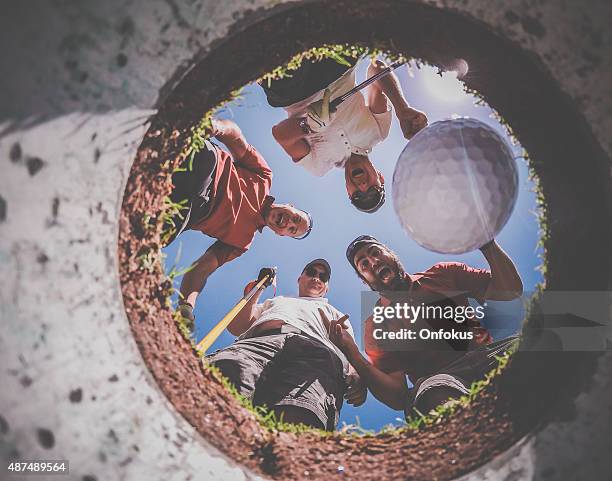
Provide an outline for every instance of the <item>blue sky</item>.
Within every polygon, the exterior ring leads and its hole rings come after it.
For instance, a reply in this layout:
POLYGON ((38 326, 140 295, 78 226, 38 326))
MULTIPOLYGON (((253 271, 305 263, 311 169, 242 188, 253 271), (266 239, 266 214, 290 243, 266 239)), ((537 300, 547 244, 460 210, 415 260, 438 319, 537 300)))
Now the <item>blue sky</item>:
MULTIPOLYGON (((221 267, 208 281, 195 309, 197 340, 201 339, 242 296, 244 285, 256 277, 262 266, 278 266, 277 295, 297 295, 297 279, 304 265, 313 258, 324 257, 329 261, 333 270, 328 298, 335 307, 348 314, 359 343, 361 336, 360 294, 366 287, 355 275, 344 255, 347 244, 358 235, 369 234, 384 242, 397 252, 408 272, 417 272, 441 261, 460 261, 476 267, 489 267, 479 251, 460 255, 443 255, 425 250, 406 235, 396 219, 391 200, 391 182, 396 161, 406 144, 395 117, 388 139, 374 148, 370 157, 386 178, 387 202, 379 211, 372 215, 359 212, 350 205, 345 191, 343 170, 335 169, 323 178, 315 177, 293 163, 271 136, 271 127, 285 118, 284 109, 269 107, 261 87, 249 84, 244 90, 244 97, 233 102, 218 113, 219 118, 233 119, 241 128, 249 143, 253 144, 267 160, 274 173, 271 193, 277 201, 291 203, 310 212, 314 219, 314 228, 310 236, 302 241, 278 237, 269 228, 257 235, 250 250, 234 261, 221 267)), ((487 123, 505 136, 504 128, 493 118, 489 107, 475 105, 475 97, 462 92, 459 82, 451 75, 438 76, 434 68, 425 66, 420 69, 401 67, 396 71, 406 97, 411 105, 426 112, 431 122, 458 115, 476 118, 487 123)), ((526 292, 530 291, 543 279, 537 268, 540 263, 535 197, 525 161, 517 158, 520 186, 517 204, 510 220, 497 238, 499 243, 515 262, 522 277, 526 292)), ((363 428, 378 429, 388 423, 397 423, 404 415, 381 404, 370 393, 365 404, 358 409, 345 404, 341 412, 340 423, 356 423, 356 416, 363 428)), ((199 232, 187 231, 165 250, 167 271, 174 265, 189 266, 215 241, 199 232)), ((225 330, 209 352, 232 343, 235 338, 225 330)), ((506 323, 496 337, 502 337, 517 330, 520 318, 510 322, 506 319, 506 323)), ((366 62, 362 61, 358 67, 357 82, 365 79, 366 62)), ((262 299, 274 295, 271 287, 263 293, 262 299)), ((521 145, 513 145, 517 157, 522 153, 521 145)), ((495 303, 490 303, 490 309, 496 309, 495 303)))

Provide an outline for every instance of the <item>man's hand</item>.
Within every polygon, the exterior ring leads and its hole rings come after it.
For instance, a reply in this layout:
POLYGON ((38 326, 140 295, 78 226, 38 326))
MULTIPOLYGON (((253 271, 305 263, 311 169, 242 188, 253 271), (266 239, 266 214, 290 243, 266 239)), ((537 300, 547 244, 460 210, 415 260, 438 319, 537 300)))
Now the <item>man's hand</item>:
POLYGON ((195 323, 195 318, 193 312, 193 308, 190 304, 186 303, 181 303, 178 307, 177 311, 179 315, 182 319, 188 329, 192 332, 194 331, 195 323))
POLYGON ((252 280, 254 281, 250 281, 245 287, 243 293, 245 297, 255 286, 256 286, 258 282, 257 280, 252 280))
POLYGON ((331 93, 329 89, 325 89, 323 97, 321 100, 314 102, 308 106, 306 119, 309 127, 312 132, 318 132, 325 128, 330 123, 333 111, 330 108, 331 93))
POLYGON ((347 390, 344 396, 348 403, 356 407, 362 405, 365 401, 367 397, 367 389, 360 377, 356 372, 351 372, 347 377, 347 390))
POLYGON ((272 285, 275 279, 277 271, 277 267, 265 267, 260 270, 257 281, 261 281, 265 276, 269 276, 267 281, 264 284, 265 287, 272 285))
POLYGON ((222 136, 225 132, 227 126, 224 121, 221 120, 216 118, 212 118, 210 124, 210 131, 209 136, 211 137, 215 137, 222 136))
POLYGON ((237 124, 230 120, 213 118, 211 121, 210 132, 209 137, 214 137, 226 145, 235 161, 243 158, 249 146, 241 130, 237 124))
POLYGON ((523 286, 521 278, 512 260, 495 241, 495 239, 493 239, 479 248, 486 259, 490 267, 491 273, 491 280, 484 296, 485 299, 510 301, 521 296, 523 292, 523 286))
POLYGON ((479 249, 483 254, 487 251, 493 250, 496 245, 496 243, 495 239, 492 239, 480 247, 479 249))
POLYGON ((477 345, 486 345, 491 343, 495 340, 493 338, 487 329, 479 325, 472 328, 472 332, 474 333, 474 340, 477 345))
POLYGON ((329 320, 323 310, 319 309, 322 320, 327 330, 329 338, 349 359, 354 352, 358 352, 359 350, 352 336, 348 332, 346 323, 349 316, 345 315, 337 320, 329 320))
POLYGON ((260 271, 257 279, 249 282, 245 287, 243 292, 245 296, 255 287, 258 283, 262 279, 267 275, 269 275, 268 280, 264 283, 264 287, 268 287, 274 283, 277 271, 277 267, 263 267, 260 271))
POLYGON ((424 112, 408 107, 404 112, 397 112, 397 116, 399 121, 402 132, 405 138, 409 140, 421 130, 428 125, 428 118, 424 112))

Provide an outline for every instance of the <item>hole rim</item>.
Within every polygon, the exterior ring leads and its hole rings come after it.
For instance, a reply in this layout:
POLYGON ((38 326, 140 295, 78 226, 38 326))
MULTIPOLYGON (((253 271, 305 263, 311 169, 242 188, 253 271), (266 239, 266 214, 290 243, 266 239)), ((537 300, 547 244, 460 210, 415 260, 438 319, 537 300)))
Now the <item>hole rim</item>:
MULTIPOLYGON (((463 15, 433 7, 387 1, 373 5, 361 0, 350 2, 318 2, 288 8, 284 6, 261 11, 236 26, 230 36, 198 55, 194 65, 166 94, 139 149, 125 191, 120 224, 119 252, 121 285, 128 318, 144 359, 166 397, 204 436, 243 465, 274 477, 281 476, 291 458, 291 467, 309 468, 307 454, 291 455, 297 444, 294 435, 283 433, 271 438, 249 415, 238 409, 223 422, 241 426, 241 439, 224 440, 206 435, 206 425, 193 407, 202 407, 199 397, 211 402, 233 402, 223 398, 210 374, 201 368, 190 348, 174 326, 170 311, 164 306, 163 268, 156 266, 141 283, 134 278, 141 276, 133 252, 146 241, 155 244, 156 239, 140 229, 137 218, 149 209, 161 209, 160 196, 144 200, 141 192, 135 200, 134 175, 160 182, 157 166, 161 159, 174 157, 184 148, 184 136, 205 112, 218 105, 231 90, 236 89, 306 48, 313 47, 312 32, 316 32, 317 43, 350 43, 406 53, 441 67, 454 58, 464 58, 479 76, 467 76, 463 81, 482 96, 513 128, 513 132, 531 156, 531 166, 540 180, 546 208, 544 235, 546 289, 563 290, 605 290, 610 275, 605 246, 610 244, 610 231, 590 219, 611 218, 605 199, 603 168, 607 157, 590 132, 588 125, 543 66, 535 58, 485 25, 463 15), (179 397, 172 370, 158 361, 177 359, 200 380, 179 397), (245 39, 264 38, 263 56, 244 49, 245 39), (152 293, 153 309, 134 297, 134 286, 152 293), (496 86, 496 79, 514 78, 516 92, 506 96, 504 81, 496 86), (366 24, 389 28, 383 38, 364 28, 366 24), (579 153, 588 160, 578 168, 573 164, 572 153, 579 153), (531 107, 525 111, 511 105, 519 97, 531 107), (153 328, 175 330, 156 337, 153 328), (398 25, 398 18, 406 19, 408 33, 398 25), (570 145, 562 132, 571 133, 576 144, 570 145), (436 36, 436 48, 423 39, 429 36, 436 36), (282 41, 287 33, 293 34, 293 42, 282 41), (210 73, 210 65, 221 66, 219 72, 210 73), (599 263, 585 267, 590 259, 598 259, 599 263), (238 74, 235 65, 244 63, 244 68, 238 74), (514 72, 508 67, 514 60, 517 64, 514 72), (223 58, 234 58, 230 67, 223 58), (558 128, 551 137, 551 124, 558 128), (594 234, 599 241, 588 243, 594 234), (589 245, 588 253, 579 247, 589 245)), ((531 386, 523 374, 533 375, 534 365, 532 353, 517 353, 507 370, 494 380, 490 390, 498 396, 492 406, 489 399, 476 399, 473 412, 483 409, 519 416, 505 427, 507 438, 492 449, 485 463, 546 424, 553 414, 545 402, 513 402, 507 394, 531 386), (548 414, 536 423, 540 414, 548 414)), ((567 356, 552 355, 535 370, 541 373, 555 373, 553 380, 559 381, 559 372, 565 369, 559 405, 570 404, 594 369, 598 352, 567 356)), ((448 479, 464 474, 484 463, 479 457, 455 465, 447 455, 435 465, 423 464, 425 475, 448 479)), ((377 479, 384 470, 389 477, 397 468, 408 474, 415 463, 374 453, 368 461, 378 460, 377 479)), ((443 439, 446 434, 445 423, 427 430, 427 435, 443 439)), ((300 444, 319 441, 310 434, 300 435, 300 444)), ((402 451, 415 448, 408 436, 402 451)), ((458 416, 449 422, 469 422, 470 418, 458 416)))

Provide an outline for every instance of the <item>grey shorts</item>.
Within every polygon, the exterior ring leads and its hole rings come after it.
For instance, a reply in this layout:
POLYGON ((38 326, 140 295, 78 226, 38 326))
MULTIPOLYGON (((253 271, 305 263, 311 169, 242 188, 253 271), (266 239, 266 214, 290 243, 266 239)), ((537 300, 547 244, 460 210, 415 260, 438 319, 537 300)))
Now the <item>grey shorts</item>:
POLYGON ((217 149, 216 145, 207 140, 201 150, 194 156, 193 161, 187 157, 182 163, 179 170, 172 175, 173 190, 170 195, 170 200, 175 203, 186 202, 186 209, 176 214, 172 220, 176 230, 168 244, 184 231, 210 214, 212 206, 211 192, 214 182, 217 160, 217 149))
POLYGON ((336 354, 316 339, 300 333, 275 334, 238 340, 229 346, 206 357, 206 361, 217 367, 236 387, 241 394, 252 400, 254 405, 265 405, 269 408, 288 405, 304 408, 316 415, 326 430, 334 430, 337 423, 345 391, 344 371, 342 363, 336 354))
POLYGON ((495 356, 500 356, 517 345, 519 340, 519 336, 511 336, 466 353, 459 358, 443 368, 437 373, 427 377, 419 378, 410 391, 405 403, 404 411, 406 418, 420 414, 426 414, 436 406, 428 404, 425 395, 430 390, 444 388, 446 392, 454 392, 453 398, 458 398, 469 393, 471 385, 474 381, 484 379, 485 375, 497 366, 498 362, 495 356))

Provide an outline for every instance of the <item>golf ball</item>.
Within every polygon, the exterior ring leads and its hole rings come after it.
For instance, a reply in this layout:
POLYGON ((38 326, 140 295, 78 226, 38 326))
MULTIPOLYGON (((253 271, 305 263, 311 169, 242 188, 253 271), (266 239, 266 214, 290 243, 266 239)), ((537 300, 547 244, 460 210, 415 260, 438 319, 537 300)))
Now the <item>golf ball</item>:
POLYGON ((484 123, 469 117, 435 122, 420 132, 409 142, 400 155, 394 171, 392 187, 394 209, 404 230, 421 246, 432 251, 448 254, 460 254, 479 248, 495 237, 505 225, 515 207, 518 191, 518 172, 511 148, 501 135, 484 123))

